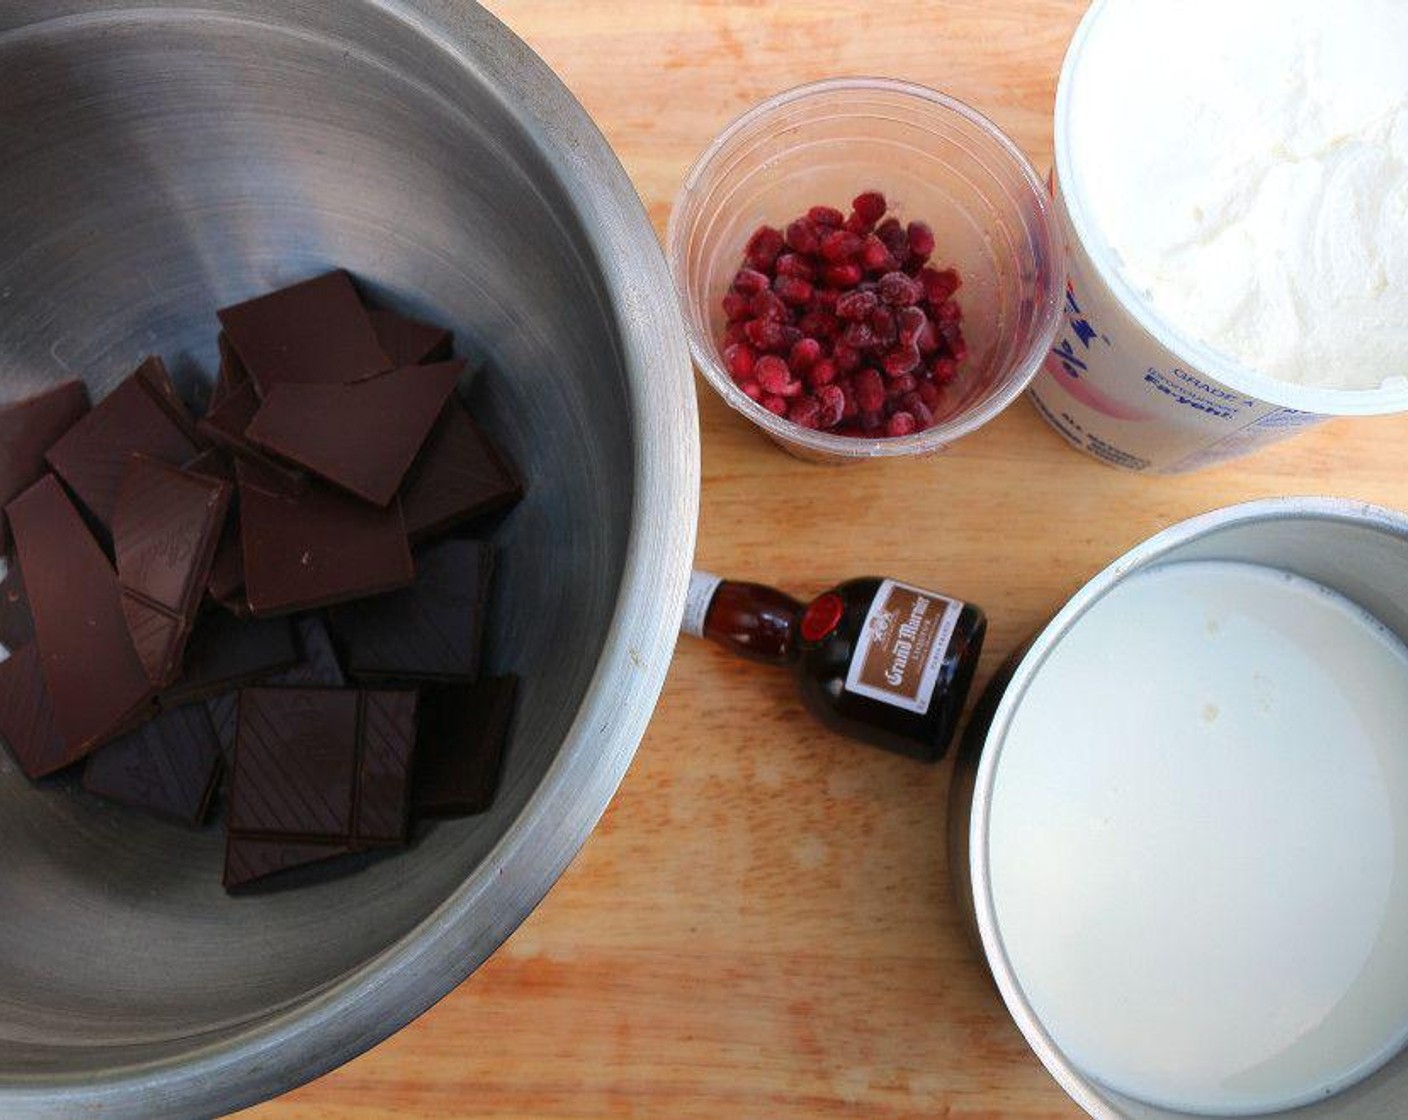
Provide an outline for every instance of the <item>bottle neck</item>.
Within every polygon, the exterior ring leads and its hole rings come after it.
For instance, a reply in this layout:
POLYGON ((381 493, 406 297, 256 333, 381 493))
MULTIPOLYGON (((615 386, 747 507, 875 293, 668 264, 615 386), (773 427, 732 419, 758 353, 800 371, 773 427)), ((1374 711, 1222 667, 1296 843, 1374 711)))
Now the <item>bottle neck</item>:
POLYGON ((774 665, 791 665, 798 657, 798 626, 803 604, 781 592, 763 585, 724 580, 707 572, 697 571, 692 574, 681 632, 713 641, 739 656, 774 665))

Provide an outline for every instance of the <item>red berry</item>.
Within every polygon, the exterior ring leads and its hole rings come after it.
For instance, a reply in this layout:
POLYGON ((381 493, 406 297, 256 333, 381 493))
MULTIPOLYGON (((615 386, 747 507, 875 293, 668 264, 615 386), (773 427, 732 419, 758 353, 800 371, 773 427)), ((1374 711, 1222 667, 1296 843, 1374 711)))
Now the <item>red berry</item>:
POLYGON ((925 297, 931 305, 936 307, 946 301, 957 291, 962 283, 955 269, 936 270, 926 267, 920 271, 918 279, 923 288, 925 297))
POLYGON ((861 356, 858 350, 845 342, 843 338, 834 345, 831 357, 838 371, 842 373, 849 373, 858 369, 861 364, 861 356))
POLYGON ((723 308, 728 321, 733 322, 746 318, 750 316, 750 297, 746 296, 741 293, 731 291, 723 297, 723 308))
POLYGON ((820 242, 815 224, 806 218, 802 218, 792 222, 787 226, 785 238, 786 242, 795 252, 805 254, 814 254, 818 251, 820 242))
POLYGON ((859 351, 874 347, 878 341, 874 330, 868 321, 849 323, 843 331, 842 337, 846 345, 859 351))
POLYGON ((933 354, 938 350, 940 341, 937 329, 932 321, 926 320, 922 328, 918 333, 915 340, 920 349, 921 353, 927 356, 933 354))
POLYGON ((725 347, 747 342, 746 323, 742 321, 735 321, 727 324, 724 334, 723 343, 725 347))
POLYGON ((928 320, 922 309, 914 306, 908 306, 900 309, 896 316, 900 340, 903 344, 908 345, 916 342, 919 335, 927 324, 928 320))
POLYGON ((941 386, 952 382, 957 377, 957 362, 950 358, 937 358, 931 364, 930 369, 934 384, 941 386))
POLYGON ((857 372, 854 379, 854 388, 857 406, 862 413, 876 412, 883 408, 885 397, 885 389, 882 377, 878 371, 872 368, 866 368, 857 372))
POLYGON ((746 344, 735 344, 726 348, 724 352, 724 359, 731 375, 736 381, 751 377, 757 356, 754 350, 746 344))
POLYGON ((750 297, 768 289, 770 285, 769 277, 762 272, 749 268, 743 268, 736 274, 732 283, 732 289, 739 293, 750 297))
POLYGON ((836 315, 841 319, 853 322, 866 320, 878 308, 878 298, 874 293, 860 290, 842 294, 836 301, 836 315))
POLYGON ((875 232, 877 237, 886 247, 897 261, 908 255, 909 251, 909 244, 908 237, 902 224, 896 218, 887 218, 879 224, 875 232))
POLYGON ((901 403, 903 410, 909 412, 914 418, 917 431, 923 431, 934 424, 934 415, 917 391, 911 391, 904 394, 901 403))
POLYGON ((824 340, 829 340, 835 337, 841 329, 839 319, 827 311, 816 309, 805 313, 797 324, 804 336, 824 340))
POLYGON ((957 324, 962 318, 962 311, 960 305, 952 299, 948 299, 937 306, 934 315, 935 320, 940 326, 957 324))
POLYGON ((789 420, 801 427, 814 430, 820 426, 819 421, 821 410, 821 403, 814 397, 807 396, 798 398, 792 401, 787 414, 789 420))
POLYGON ((755 401, 761 401, 764 394, 756 380, 748 379, 737 383, 738 387, 746 396, 755 401))
POLYGON ((857 263, 830 264, 823 270, 823 280, 829 286, 835 288, 853 288, 861 282, 863 274, 861 267, 857 263))
POLYGON ((776 293, 769 290, 759 293, 751 298, 751 312, 755 318, 774 321, 780 324, 790 321, 790 313, 786 305, 776 293))
POLYGON ((777 349, 779 353, 786 353, 803 337, 802 332, 797 328, 787 323, 783 323, 781 330, 780 343, 777 349))
POLYGON ((805 306, 810 300, 813 289, 809 281, 792 276, 779 276, 774 283, 774 292, 783 303, 795 307, 805 306))
POLYGON ((875 223, 866 220, 859 214, 853 211, 846 219, 843 228, 848 231, 862 237, 872 232, 875 223))
POLYGON ((885 374, 892 378, 899 378, 909 374, 920 366, 921 358, 917 346, 895 348, 884 355, 883 364, 885 374))
POLYGON ((816 267, 803 256, 798 253, 783 253, 777 260, 775 270, 778 277, 791 276, 808 281, 814 281, 816 274, 816 267))
POLYGON ((813 338, 804 337, 792 346, 788 359, 788 367, 795 371, 807 371, 821 358, 822 350, 820 343, 813 338))
POLYGON ((859 253, 863 243, 862 238, 852 232, 842 229, 827 232, 821 239, 820 255, 833 264, 842 264, 851 260, 859 253))
POLYGON ((788 410, 787 401, 782 397, 775 395, 765 395, 761 402, 767 410, 779 416, 785 416, 788 410))
POLYGON ((907 231, 908 249, 914 256, 927 260, 935 248, 935 239, 932 229, 927 223, 920 221, 911 221, 908 226, 907 231))
POLYGON ((815 398, 819 406, 818 427, 822 429, 833 428, 842 418, 845 407, 845 397, 841 389, 834 385, 824 385, 818 389, 815 398))
POLYGON ((916 425, 915 417, 908 412, 900 411, 895 413, 890 417, 885 426, 885 434, 890 437, 897 437, 911 434, 915 431, 916 425))
POLYGON ((807 211, 806 218, 816 226, 823 227, 836 228, 843 225, 845 217, 841 211, 832 207, 824 206, 813 206, 807 211))
POLYGON ((918 383, 916 392, 921 402, 931 411, 936 408, 941 396, 940 389, 931 381, 923 380, 918 383))
POLYGON ((745 256, 750 266, 761 271, 769 271, 785 244, 782 232, 772 227, 765 225, 759 227, 750 237, 745 250, 745 256))
POLYGON ((764 319, 754 319, 743 325, 747 342, 759 351, 774 351, 783 345, 783 334, 781 325, 776 321, 764 319))
POLYGON ((823 358, 815 363, 807 370, 805 375, 808 383, 814 387, 825 386, 833 382, 839 374, 835 362, 830 359, 823 358))
POLYGON ((919 301, 923 294, 922 287, 901 271, 894 271, 884 275, 879 282, 879 291, 881 299, 894 306, 909 306, 919 301))
POLYGON ((894 270, 897 264, 893 255, 886 246, 873 232, 864 239, 860 255, 860 262, 865 270, 869 272, 888 272, 894 270))
POLYGON ((766 355, 757 359, 754 369, 755 376, 763 391, 770 394, 782 395, 792 381, 791 373, 785 361, 775 355, 766 355))
POLYGON ((872 224, 879 222, 884 216, 888 206, 885 196, 880 191, 870 190, 857 195, 852 201, 852 207, 864 220, 872 224))
POLYGON ((875 335, 877 345, 884 347, 893 347, 898 341, 898 329, 895 316, 891 309, 880 305, 870 316, 869 323, 875 335))

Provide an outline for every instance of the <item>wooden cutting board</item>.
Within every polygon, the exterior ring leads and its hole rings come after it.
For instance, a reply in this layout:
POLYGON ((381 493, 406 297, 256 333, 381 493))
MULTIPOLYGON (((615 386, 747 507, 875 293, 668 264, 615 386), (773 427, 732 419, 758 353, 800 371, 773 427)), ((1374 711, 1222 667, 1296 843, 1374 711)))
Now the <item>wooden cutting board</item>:
MULTIPOLYGON (((942 833, 950 765, 925 768, 822 732, 803 714, 789 678, 684 639, 639 756, 600 828, 536 913, 473 978, 414 1024, 345 1067, 245 1116, 266 1120, 395 1117, 901 1118, 1053 1120, 1080 1116, 1030 1053, 965 939, 951 897, 942 833)), ((985 673, 1084 581, 1126 548, 1181 517, 1251 497, 1301 493, 1346 495, 1408 509, 1408 417, 1334 423, 1248 460, 1187 478, 1142 478, 1116 472, 1067 449, 1024 401, 939 459, 830 469, 790 460, 737 419, 701 384, 703 485, 699 564, 809 596, 841 578, 868 573, 898 576, 979 602, 991 617, 985 673)), ((978 107, 1014 136, 1042 172, 1050 165, 1050 120, 1058 65, 1085 0, 753 0, 490 0, 489 7, 546 59, 602 126, 662 231, 685 168, 730 118, 767 95, 800 82, 844 74, 883 74, 936 86, 978 107)))

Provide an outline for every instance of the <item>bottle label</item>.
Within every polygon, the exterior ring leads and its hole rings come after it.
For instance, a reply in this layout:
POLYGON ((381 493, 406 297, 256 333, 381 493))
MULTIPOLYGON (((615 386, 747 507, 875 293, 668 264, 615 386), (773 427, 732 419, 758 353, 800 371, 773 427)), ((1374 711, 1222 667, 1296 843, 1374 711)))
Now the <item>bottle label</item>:
POLYGON ((964 603, 894 580, 884 580, 875 595, 858 638, 845 683, 845 690, 919 714, 927 713, 934 688, 964 603))
POLYGON ((697 638, 703 638, 705 621, 709 606, 718 587, 723 582, 721 578, 706 571, 696 570, 691 573, 683 618, 681 624, 681 632, 697 638))

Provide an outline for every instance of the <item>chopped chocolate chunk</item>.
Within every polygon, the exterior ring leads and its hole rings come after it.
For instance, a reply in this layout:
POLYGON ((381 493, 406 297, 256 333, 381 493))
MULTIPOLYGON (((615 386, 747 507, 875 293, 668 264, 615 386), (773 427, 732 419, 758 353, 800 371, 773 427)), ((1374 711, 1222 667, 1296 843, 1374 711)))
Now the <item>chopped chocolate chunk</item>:
POLYGON ((415 740, 416 693, 409 691, 363 691, 324 689, 254 688, 241 692, 234 772, 231 786, 228 826, 232 836, 333 841, 355 848, 401 843, 404 839, 409 792, 409 772, 415 740))
POLYGON ((343 384, 388 369, 391 363, 379 345, 374 327, 346 271, 334 271, 218 311, 220 322, 261 395, 267 395, 274 384, 290 382, 343 384))
POLYGON ((461 524, 510 507, 522 497, 522 487, 504 457, 471 418, 458 399, 451 398, 408 475, 401 494, 407 530, 413 544, 419 544, 461 524))
POLYGON ((0 665, 0 731, 22 771, 31 779, 41 778, 65 767, 82 757, 86 751, 70 751, 55 722, 54 713, 44 681, 38 647, 32 643, 17 648, 0 665))
POLYGON ((301 652, 301 660, 291 668, 271 676, 263 682, 266 686, 295 687, 320 687, 343 688, 346 682, 337 654, 323 618, 318 613, 295 616, 290 620, 296 631, 301 652))
POLYGON ((286 619, 240 619, 223 611, 212 611, 203 616, 194 629, 187 647, 184 671, 180 679, 158 697, 162 708, 174 708, 239 688, 298 663, 299 655, 291 626, 286 619))
POLYGON ((450 539, 425 548, 416 556, 416 583, 404 590, 343 605, 330 611, 330 625, 347 656, 347 671, 358 679, 421 680, 472 680, 478 675, 484 616, 491 572, 491 548, 479 541, 450 539))
POLYGON ((196 704, 165 712, 142 724, 138 729, 110 742, 90 756, 84 768, 83 785, 87 790, 104 798, 186 824, 199 825, 206 817, 217 785, 222 759, 214 728, 204 706, 196 704))
POLYGON ((218 406, 200 421, 198 427, 202 434, 227 454, 235 459, 247 461, 286 479, 292 484, 301 484, 302 472, 269 455, 247 438, 245 434, 250 422, 259 411, 259 399, 252 384, 247 382, 231 391, 218 406))
POLYGON ((416 817, 451 816, 484 812, 491 806, 499 778, 503 753, 512 716, 517 678, 511 675, 485 679, 473 685, 439 686, 428 688, 422 693, 411 809, 416 817))
POLYGON ((295 841, 273 840, 231 835, 227 839, 223 884, 228 891, 275 874, 349 854, 354 850, 349 845, 333 842, 306 840, 295 841))
POLYGON ((369 314, 381 348, 389 358, 392 367, 447 361, 452 357, 453 335, 450 330, 407 317, 388 310, 371 310, 369 314))
POLYGON ((237 466, 246 597, 254 615, 273 615, 308 610, 405 586, 414 580, 414 569, 398 500, 381 510, 312 480, 300 491, 287 486, 278 479, 242 461, 237 466))
POLYGON ((215 551, 232 491, 231 484, 177 469, 140 455, 133 455, 113 512, 112 530, 123 609, 135 649, 154 687, 167 687, 179 675, 186 643, 205 592, 215 551))
POLYGON ((380 507, 392 501, 448 400, 464 363, 453 361, 427 366, 407 366, 347 385, 279 384, 271 390, 244 433, 249 441, 380 507))
POLYGON ((34 633, 33 619, 19 564, 12 558, 7 561, 0 560, 5 570, 5 575, 0 581, 0 644, 12 651, 32 641, 34 633))
POLYGON ((130 455, 137 452, 177 467, 199 454, 205 448, 192 420, 175 391, 159 357, 150 357, 70 429, 47 453, 48 462, 104 527, 108 527, 130 455))
POLYGON ((20 564, 25 572, 43 671, 58 728, 74 758, 84 755, 112 735, 149 701, 153 690, 128 634, 116 573, 54 476, 46 476, 7 506, 20 564))
MULTIPOLYGON (((1 508, 47 472, 46 453, 90 409, 86 386, 78 380, 67 380, 39 393, 0 407, 0 503, 1 508)), ((8 547, 8 530, 4 517, 0 512, 0 551, 8 547)))

